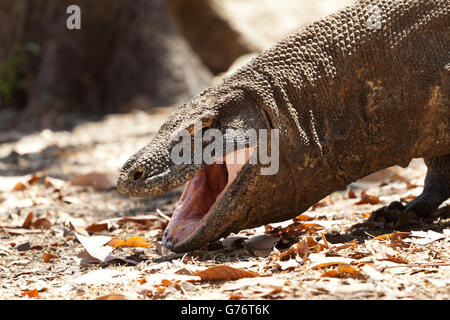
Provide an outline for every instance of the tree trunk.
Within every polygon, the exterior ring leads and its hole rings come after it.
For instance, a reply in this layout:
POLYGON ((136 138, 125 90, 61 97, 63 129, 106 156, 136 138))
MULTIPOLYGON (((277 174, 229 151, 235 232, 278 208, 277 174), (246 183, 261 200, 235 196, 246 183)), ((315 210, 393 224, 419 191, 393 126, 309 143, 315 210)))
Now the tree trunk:
POLYGON ((28 99, 26 114, 31 120, 37 119, 44 125, 65 125, 68 113, 94 114, 108 112, 127 111, 133 108, 145 108, 178 104, 200 91, 210 83, 211 75, 179 34, 163 0, 95 0, 53 0, 39 1, 17 0, 2 0, 0 6, 0 68, 0 93, 1 107, 17 107, 17 101, 8 96, 23 89, 28 99), (81 10, 81 30, 69 30, 65 24, 70 15, 65 11, 69 5, 78 5, 81 10), (16 75, 16 82, 10 74, 16 75))

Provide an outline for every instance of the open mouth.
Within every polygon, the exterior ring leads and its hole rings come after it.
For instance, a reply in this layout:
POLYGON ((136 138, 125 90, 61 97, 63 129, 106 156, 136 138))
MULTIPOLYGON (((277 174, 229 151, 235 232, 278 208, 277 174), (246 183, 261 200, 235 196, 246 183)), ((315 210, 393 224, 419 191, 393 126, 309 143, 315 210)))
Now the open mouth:
POLYGON ((164 234, 163 244, 169 248, 175 247, 185 241, 199 229, 213 212, 217 205, 238 175, 244 164, 215 163, 205 167, 196 174, 193 179, 188 182, 177 206, 174 211, 170 222, 164 234))

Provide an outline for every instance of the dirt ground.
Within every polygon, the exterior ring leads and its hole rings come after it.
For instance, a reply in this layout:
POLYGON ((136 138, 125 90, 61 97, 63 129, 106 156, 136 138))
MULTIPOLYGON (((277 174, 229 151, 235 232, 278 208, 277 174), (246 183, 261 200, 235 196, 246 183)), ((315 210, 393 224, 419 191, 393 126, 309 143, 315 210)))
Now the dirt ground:
POLYGON ((444 206, 437 217, 427 220, 410 217, 392 222, 386 217, 369 219, 373 211, 395 200, 409 200, 421 193, 426 169, 421 160, 414 160, 408 168, 391 168, 351 185, 347 191, 334 193, 296 219, 241 232, 196 251, 185 254, 174 254, 160 245, 163 231, 181 193, 181 188, 159 197, 135 199, 120 195, 115 189, 115 181, 121 166, 129 156, 149 142, 172 108, 161 108, 149 113, 140 111, 125 115, 111 115, 100 121, 83 123, 69 131, 54 132, 46 130, 30 135, 13 132, 0 134, 0 208, 0 298, 7 299, 327 299, 448 299, 450 292, 450 261, 449 257, 450 219, 448 207, 444 206))

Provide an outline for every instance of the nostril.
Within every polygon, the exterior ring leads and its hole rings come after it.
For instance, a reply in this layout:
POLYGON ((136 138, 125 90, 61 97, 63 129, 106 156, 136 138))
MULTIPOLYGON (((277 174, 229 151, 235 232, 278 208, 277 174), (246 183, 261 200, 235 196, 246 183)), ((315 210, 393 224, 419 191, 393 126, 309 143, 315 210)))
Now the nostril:
POLYGON ((138 171, 134 173, 133 177, 134 181, 136 181, 141 180, 143 176, 143 172, 142 171, 138 171))

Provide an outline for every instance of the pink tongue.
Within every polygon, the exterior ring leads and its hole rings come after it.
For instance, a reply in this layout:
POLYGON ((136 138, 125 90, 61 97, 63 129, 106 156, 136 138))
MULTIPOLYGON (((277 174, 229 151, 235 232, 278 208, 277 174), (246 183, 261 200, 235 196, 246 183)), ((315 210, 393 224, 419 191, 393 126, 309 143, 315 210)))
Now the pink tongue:
MULTIPOLYGON (((165 238, 172 238, 180 240, 192 233, 194 228, 200 227, 200 220, 208 215, 221 198, 223 194, 236 177, 238 173, 248 160, 248 154, 252 154, 252 149, 244 155, 240 152, 245 152, 245 149, 234 153, 235 159, 231 153, 231 157, 226 164, 227 176, 223 165, 211 165, 200 171, 187 185, 174 212, 173 216, 167 228, 165 238)), ((224 160, 228 160, 225 155, 224 160)))

